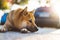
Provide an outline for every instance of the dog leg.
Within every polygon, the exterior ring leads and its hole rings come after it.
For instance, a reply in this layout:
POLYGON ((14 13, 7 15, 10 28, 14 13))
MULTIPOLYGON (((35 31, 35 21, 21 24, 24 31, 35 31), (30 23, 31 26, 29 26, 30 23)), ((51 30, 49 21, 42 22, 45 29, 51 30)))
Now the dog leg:
POLYGON ((11 26, 11 24, 8 19, 5 24, 0 28, 0 32, 7 32, 8 31, 10 26, 11 26))
POLYGON ((3 25, 0 29, 0 32, 7 32, 8 30, 5 24, 4 27, 3 25))

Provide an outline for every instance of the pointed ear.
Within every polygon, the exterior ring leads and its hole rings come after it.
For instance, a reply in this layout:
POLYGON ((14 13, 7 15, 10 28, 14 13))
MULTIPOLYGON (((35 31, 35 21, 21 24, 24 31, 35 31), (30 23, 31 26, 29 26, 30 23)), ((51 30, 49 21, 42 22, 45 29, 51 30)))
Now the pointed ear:
POLYGON ((23 11, 24 12, 26 12, 27 11, 27 7, 25 7, 23 11))
POLYGON ((28 14, 27 11, 27 7, 25 7, 22 12, 23 15, 27 15, 28 14))
POLYGON ((29 12, 32 13, 34 14, 35 12, 35 10, 32 10, 32 11, 29 12))

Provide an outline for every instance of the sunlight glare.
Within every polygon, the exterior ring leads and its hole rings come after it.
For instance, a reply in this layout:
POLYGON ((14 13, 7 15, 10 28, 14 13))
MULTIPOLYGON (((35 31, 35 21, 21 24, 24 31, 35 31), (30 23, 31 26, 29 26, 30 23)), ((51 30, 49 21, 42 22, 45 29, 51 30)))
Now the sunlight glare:
POLYGON ((54 10, 54 12, 56 12, 60 19, 60 1, 58 0, 53 0, 51 1, 52 7, 54 10))

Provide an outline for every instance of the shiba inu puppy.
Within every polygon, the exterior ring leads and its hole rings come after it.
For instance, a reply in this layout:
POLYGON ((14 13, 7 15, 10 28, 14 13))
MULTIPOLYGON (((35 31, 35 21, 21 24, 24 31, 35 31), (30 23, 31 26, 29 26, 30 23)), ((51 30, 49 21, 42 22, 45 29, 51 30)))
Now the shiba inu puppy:
POLYGON ((35 23, 35 20, 33 12, 34 13, 33 11, 29 12, 27 11, 27 7, 23 9, 20 9, 14 10, 9 13, 7 17, 6 23, 5 23, 3 28, 1 29, 0 30, 2 32, 14 30, 19 31, 23 33, 31 32, 35 32, 38 31, 37 27, 35 23))

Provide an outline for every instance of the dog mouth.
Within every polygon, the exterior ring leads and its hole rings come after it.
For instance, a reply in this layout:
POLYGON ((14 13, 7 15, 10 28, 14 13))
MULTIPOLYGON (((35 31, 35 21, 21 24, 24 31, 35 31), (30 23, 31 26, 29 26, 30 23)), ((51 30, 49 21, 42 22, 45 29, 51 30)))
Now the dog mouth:
POLYGON ((21 31, 21 33, 25 33, 34 32, 38 31, 38 28, 36 27, 25 27, 27 28, 23 28, 19 31, 21 31))
POLYGON ((36 27, 32 27, 28 28, 27 26, 27 28, 30 32, 34 32, 38 31, 38 28, 36 27))

